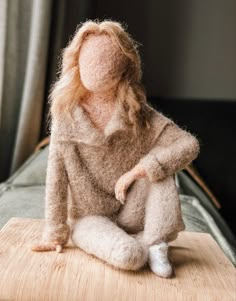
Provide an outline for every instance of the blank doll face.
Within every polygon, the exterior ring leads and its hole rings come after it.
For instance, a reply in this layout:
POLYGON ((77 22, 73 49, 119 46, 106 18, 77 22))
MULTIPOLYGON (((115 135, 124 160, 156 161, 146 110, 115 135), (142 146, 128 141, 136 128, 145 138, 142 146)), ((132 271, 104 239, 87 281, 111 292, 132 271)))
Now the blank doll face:
POLYGON ((123 72, 125 68, 125 57, 122 53, 118 46, 112 40, 108 35, 104 34, 100 34, 98 35, 89 35, 87 39, 83 43, 80 52, 79 60, 79 64, 80 74, 81 80, 86 89, 95 92, 99 92, 108 90, 112 88, 117 85, 123 72))

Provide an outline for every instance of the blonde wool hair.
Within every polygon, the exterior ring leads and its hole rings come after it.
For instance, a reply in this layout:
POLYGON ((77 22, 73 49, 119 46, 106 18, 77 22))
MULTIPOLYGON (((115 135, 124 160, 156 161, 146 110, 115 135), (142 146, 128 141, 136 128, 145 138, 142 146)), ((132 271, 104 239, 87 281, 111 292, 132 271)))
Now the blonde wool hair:
POLYGON ((148 126, 148 122, 145 117, 144 111, 145 111, 146 96, 141 83, 142 74, 140 57, 138 51, 138 45, 125 30, 120 23, 108 20, 102 21, 103 22, 89 20, 79 26, 67 47, 63 50, 60 77, 54 85, 50 95, 49 101, 51 102, 51 107, 50 112, 52 119, 59 114, 69 113, 70 114, 78 103, 82 102, 84 97, 88 94, 88 90, 84 87, 80 78, 79 63, 78 64, 79 58, 80 50, 84 40, 91 34, 106 34, 110 36, 113 42, 117 44, 122 52, 127 57, 127 66, 118 84, 116 96, 121 105, 124 117, 127 123, 133 125, 136 133, 137 125, 144 125, 148 126))

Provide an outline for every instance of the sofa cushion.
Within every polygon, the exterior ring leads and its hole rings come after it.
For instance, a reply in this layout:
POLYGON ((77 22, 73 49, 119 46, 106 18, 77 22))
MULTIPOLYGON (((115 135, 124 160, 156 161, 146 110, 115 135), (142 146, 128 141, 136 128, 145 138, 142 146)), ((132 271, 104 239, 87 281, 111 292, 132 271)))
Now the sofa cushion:
POLYGON ((48 147, 45 148, 35 153, 16 171, 13 176, 8 179, 5 184, 10 184, 16 186, 22 186, 41 185, 45 185, 46 173, 47 162, 48 154, 48 147))
POLYGON ((16 187, 12 186, 7 190, 0 196, 0 228, 12 217, 20 217, 39 218, 43 218, 44 214, 44 196, 45 186, 36 186, 20 187, 16 187))

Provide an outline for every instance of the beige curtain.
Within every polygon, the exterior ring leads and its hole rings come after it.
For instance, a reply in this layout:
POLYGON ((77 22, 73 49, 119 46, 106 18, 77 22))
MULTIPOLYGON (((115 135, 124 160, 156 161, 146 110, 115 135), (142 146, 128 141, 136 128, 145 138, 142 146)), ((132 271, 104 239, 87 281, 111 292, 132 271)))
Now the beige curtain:
POLYGON ((52 4, 50 0, 0 0, 0 110, 0 167, 1 178, 14 171, 32 152, 39 138, 41 123, 45 80, 46 74, 48 46, 52 4))

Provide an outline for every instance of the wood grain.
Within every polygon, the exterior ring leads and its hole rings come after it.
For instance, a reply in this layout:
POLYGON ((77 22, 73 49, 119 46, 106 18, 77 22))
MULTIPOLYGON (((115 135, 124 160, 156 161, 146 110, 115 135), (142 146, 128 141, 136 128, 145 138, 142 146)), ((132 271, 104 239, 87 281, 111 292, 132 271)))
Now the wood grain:
POLYGON ((81 301, 91 300, 112 301, 181 300, 235 300, 236 284, 236 276, 235 269, 209 234, 202 233, 182 232, 176 241, 171 242, 170 255, 175 267, 175 277, 170 279, 162 279, 151 273, 147 266, 139 272, 126 272, 115 269, 95 258, 86 254, 78 248, 68 247, 60 254, 55 252, 37 253, 31 251, 30 246, 40 238, 43 225, 43 220, 12 218, 0 232, 0 269, 1 273, 0 284, 0 300, 17 300, 26 301, 30 300, 81 301))

